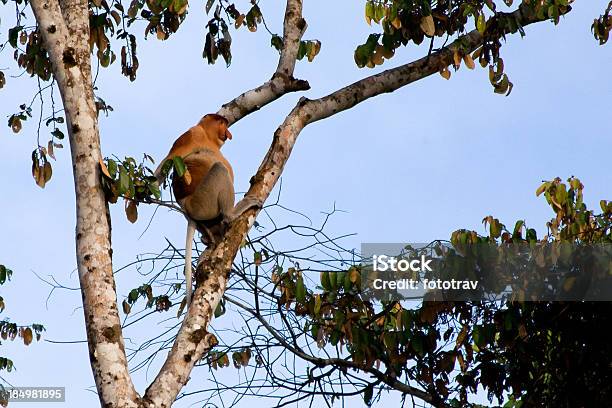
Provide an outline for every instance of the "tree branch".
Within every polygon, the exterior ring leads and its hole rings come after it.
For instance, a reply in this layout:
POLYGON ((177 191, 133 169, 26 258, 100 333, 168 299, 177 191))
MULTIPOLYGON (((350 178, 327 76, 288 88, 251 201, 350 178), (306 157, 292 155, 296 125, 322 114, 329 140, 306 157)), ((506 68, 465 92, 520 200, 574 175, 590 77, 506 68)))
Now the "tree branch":
MULTIPOLYGON (((461 36, 454 42, 427 56, 415 61, 365 78, 320 99, 305 101, 302 110, 304 126, 350 108, 370 98, 384 93, 388 93, 433 74, 453 63, 453 51, 458 48, 467 53, 473 52, 483 44, 484 37, 477 29, 461 36)), ((518 9, 511 13, 498 13, 498 15, 516 19, 517 23, 522 27, 537 22, 544 21, 528 11, 522 4, 518 9)), ((511 34, 507 30, 504 34, 511 34)))
MULTIPOLYGON (((199 259, 199 266, 196 276, 207 276, 199 284, 172 348, 158 375, 146 391, 142 401, 146 406, 169 407, 188 380, 195 363, 218 342, 216 338, 207 332, 208 325, 212 319, 216 308, 225 290, 231 267, 236 251, 232 250, 212 252, 207 249, 199 259)), ((294 79, 292 75, 295 67, 300 40, 307 26, 302 16, 302 0, 287 0, 284 22, 284 40, 277 69, 271 79, 259 87, 244 93, 222 107, 218 112, 232 124, 249 114, 289 92, 310 89, 308 82, 294 79)), ((238 248, 241 242, 237 241, 230 248, 238 248)), ((241 236, 235 235, 236 240, 242 240, 241 236)), ((250 222, 254 222, 254 216, 250 222)))
MULTIPOLYGON (((246 211, 232 223, 223 240, 205 251, 199 259, 196 274, 198 282, 191 305, 180 329, 172 349, 160 372, 145 394, 145 400, 159 407, 168 407, 186 382, 194 364, 216 344, 216 339, 206 331, 215 310, 225 290, 232 263, 243 240, 254 222, 259 209, 254 208, 246 211)), ((391 92, 417 80, 427 77, 452 62, 454 47, 460 42, 463 50, 469 53, 482 44, 483 36, 476 30, 461 37, 454 43, 420 60, 371 76, 317 100, 301 99, 274 134, 272 144, 256 174, 251 180, 251 186, 246 195, 265 202, 279 178, 290 155, 298 135, 306 125, 352 107, 365 100, 385 92, 391 92)), ((298 24, 301 20, 301 0, 288 0, 285 24, 285 42, 276 77, 290 74, 295 64, 288 61, 295 51, 305 25, 298 24)), ((262 107, 256 100, 269 102, 283 95, 271 86, 263 92, 260 88, 249 91, 223 107, 219 112, 232 123, 262 107), (258 99, 265 93, 266 98, 258 99)), ((538 21, 534 16, 525 16, 520 8, 512 14, 522 26, 538 21)), ((392 381, 381 372, 381 380, 392 381)), ((401 387, 401 383, 393 383, 395 387, 401 387)), ((423 398, 431 398, 428 393, 423 398)))
POLYGON ((398 380, 397 378, 372 367, 364 367, 349 360, 341 358, 321 358, 313 356, 305 352, 300 348, 292 345, 273 327, 259 314, 255 312, 250 308, 235 299, 227 298, 227 301, 239 307, 254 316, 282 346, 300 358, 313 364, 321 368, 327 366, 349 368, 362 371, 370 374, 390 387, 405 394, 411 395, 435 406, 442 408, 447 406, 431 395, 424 391, 398 380))
POLYGON ((233 100, 223 105, 217 113, 227 119, 230 125, 276 100, 287 93, 307 90, 311 88, 307 81, 295 79, 293 75, 300 41, 307 27, 306 22, 302 16, 302 0, 287 0, 284 22, 284 29, 283 46, 280 52, 279 62, 276 70, 271 79, 258 87, 244 93, 233 100))

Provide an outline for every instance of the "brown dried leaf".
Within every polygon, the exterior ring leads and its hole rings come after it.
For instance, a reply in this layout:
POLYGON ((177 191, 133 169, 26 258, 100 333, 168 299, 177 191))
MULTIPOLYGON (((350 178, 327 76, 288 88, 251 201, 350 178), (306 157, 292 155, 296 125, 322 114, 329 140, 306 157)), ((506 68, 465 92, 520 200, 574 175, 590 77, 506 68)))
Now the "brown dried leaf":
POLYGON ((47 150, 49 156, 55 160, 56 159, 54 153, 54 147, 53 142, 51 139, 48 143, 47 150))
POLYGON ((475 68, 475 64, 473 59, 471 55, 469 54, 467 54, 463 56, 463 60, 468 69, 470 69, 471 70, 475 68))
POLYGON ((441 70, 440 69, 440 74, 444 79, 449 80, 451 76, 451 74, 447 67, 446 67, 441 70))
POLYGON ((106 165, 102 159, 99 159, 99 163, 101 170, 104 175, 110 179, 112 179, 112 178, 106 165))
POLYGON ((423 17, 420 23, 420 27, 423 32, 426 36, 431 37, 435 34, 435 26, 432 14, 427 16, 423 17))
POLYGON ((129 200, 126 205, 125 210, 127 218, 131 223, 135 223, 137 221, 138 215, 137 210, 137 206, 135 202, 131 200, 129 200))
POLYGON ((22 335, 24 343, 27 346, 32 343, 33 338, 33 334, 31 328, 28 327, 24 329, 22 335))

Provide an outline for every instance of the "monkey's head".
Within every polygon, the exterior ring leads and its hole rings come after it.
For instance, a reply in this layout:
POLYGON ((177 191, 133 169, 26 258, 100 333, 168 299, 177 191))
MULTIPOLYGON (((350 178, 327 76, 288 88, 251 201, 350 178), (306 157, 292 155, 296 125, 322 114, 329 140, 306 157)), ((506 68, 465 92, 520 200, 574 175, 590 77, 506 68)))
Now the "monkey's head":
POLYGON ((220 147, 224 144, 227 139, 232 139, 232 135, 228 128, 228 120, 222 116, 217 114, 207 114, 200 120, 199 124, 205 131, 207 136, 212 143, 220 147))

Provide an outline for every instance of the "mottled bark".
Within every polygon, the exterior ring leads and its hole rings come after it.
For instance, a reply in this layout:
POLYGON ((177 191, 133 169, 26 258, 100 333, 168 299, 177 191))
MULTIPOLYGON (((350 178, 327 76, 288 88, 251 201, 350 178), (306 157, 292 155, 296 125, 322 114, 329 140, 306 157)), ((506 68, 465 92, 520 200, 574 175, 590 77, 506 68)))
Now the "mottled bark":
POLYGON ((271 79, 260 86, 244 93, 233 100, 223 105, 217 113, 228 119, 230 125, 241 119, 249 114, 274 101, 287 93, 311 89, 309 83, 304 80, 298 80, 293 77, 300 41, 307 27, 307 23, 302 16, 302 0, 287 0, 284 21, 283 46, 281 50, 277 68, 271 79))
POLYGON ((117 305, 117 301, 112 268, 111 229, 107 206, 99 180, 99 163, 101 156, 98 124, 91 80, 88 4, 86 0, 65 0, 60 3, 56 0, 32 0, 31 4, 52 64, 53 73, 62 97, 67 124, 72 159, 76 201, 76 251, 91 365, 101 404, 106 407, 137 407, 138 399, 129 375, 117 305))

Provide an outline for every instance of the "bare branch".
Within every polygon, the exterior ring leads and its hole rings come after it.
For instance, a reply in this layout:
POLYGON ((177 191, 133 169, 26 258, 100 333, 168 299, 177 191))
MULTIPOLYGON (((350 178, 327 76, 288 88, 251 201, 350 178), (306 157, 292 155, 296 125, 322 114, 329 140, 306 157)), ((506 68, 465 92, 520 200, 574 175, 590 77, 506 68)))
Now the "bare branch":
POLYGON ((287 0, 287 4, 284 19, 284 31, 283 46, 281 50, 278 66, 271 79, 260 86, 244 93, 233 100, 223 105, 217 113, 225 117, 231 125, 251 113, 276 100, 287 93, 292 92, 308 90, 310 86, 307 81, 295 79, 293 74, 301 38, 307 27, 306 22, 302 16, 302 0, 287 0))
MULTIPOLYGON (((483 44, 484 38, 478 30, 474 30, 462 36, 454 42, 427 56, 413 62, 367 77, 322 98, 305 102, 302 110, 304 126, 350 108, 372 97, 385 93, 392 92, 402 87, 436 73, 442 68, 449 66, 453 61, 453 51, 459 47, 464 53, 471 53, 483 44)), ((498 13, 498 16, 505 16, 516 19, 520 26, 525 26, 537 22, 543 21, 533 14, 528 12, 523 5, 511 13, 498 13)))
POLYGON ((393 376, 371 367, 365 367, 343 358, 322 358, 313 356, 305 352, 296 345, 292 345, 273 327, 269 324, 267 320, 247 306, 234 299, 227 298, 228 302, 232 303, 253 316, 263 325, 274 338, 288 350, 302 359, 311 363, 320 368, 327 366, 350 368, 356 370, 361 370, 370 374, 390 387, 403 393, 411 395, 440 408, 447 406, 437 398, 422 390, 414 387, 399 380, 393 376))
MULTIPOLYGON (((216 344, 217 340, 207 329, 216 308, 225 290, 234 257, 242 239, 240 234, 234 237, 240 240, 231 245, 227 252, 221 247, 221 252, 205 251, 199 259, 199 266, 208 266, 208 273, 199 272, 196 276, 207 276, 199 285, 173 346, 162 368, 156 378, 147 390, 143 399, 145 403, 158 407, 169 407, 187 381, 195 363, 216 344)), ((259 87, 246 92, 222 107, 218 112, 232 124, 249 114, 289 92, 310 89, 308 82, 294 79, 293 76, 300 40, 307 26, 302 16, 302 0, 287 0, 284 22, 284 40, 277 69, 271 79, 259 87)), ((255 221, 253 216, 248 227, 255 221)))

